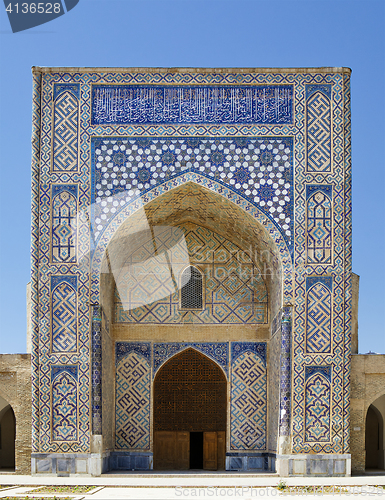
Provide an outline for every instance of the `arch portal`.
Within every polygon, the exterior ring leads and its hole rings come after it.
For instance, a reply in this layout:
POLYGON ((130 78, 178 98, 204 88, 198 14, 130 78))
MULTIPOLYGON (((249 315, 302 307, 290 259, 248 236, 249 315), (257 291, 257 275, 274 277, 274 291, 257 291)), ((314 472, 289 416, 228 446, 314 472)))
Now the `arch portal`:
POLYGON ((220 469, 224 469, 226 419, 227 411, 227 383, 225 375, 219 366, 204 355, 193 349, 189 348, 176 355, 168 361, 159 369, 154 382, 154 469, 161 469, 220 469))

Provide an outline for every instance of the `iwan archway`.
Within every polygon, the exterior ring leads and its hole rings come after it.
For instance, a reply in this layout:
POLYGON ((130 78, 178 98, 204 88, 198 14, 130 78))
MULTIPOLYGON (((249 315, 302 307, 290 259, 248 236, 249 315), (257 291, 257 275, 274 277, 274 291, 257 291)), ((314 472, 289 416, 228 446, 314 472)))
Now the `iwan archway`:
POLYGON ((154 469, 172 470, 177 469, 192 469, 223 470, 225 466, 225 442, 227 403, 227 381, 222 369, 206 356, 190 348, 176 355, 168 361, 158 370, 154 383, 154 469))

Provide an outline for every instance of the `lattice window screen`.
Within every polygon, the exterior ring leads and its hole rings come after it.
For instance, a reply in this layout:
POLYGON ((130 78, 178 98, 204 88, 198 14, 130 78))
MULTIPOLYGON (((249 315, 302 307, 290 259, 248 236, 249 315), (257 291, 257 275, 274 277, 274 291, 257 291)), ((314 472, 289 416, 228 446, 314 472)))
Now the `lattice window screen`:
POLYGON ((187 349, 170 360, 161 368, 155 379, 154 388, 154 430, 159 431, 190 431, 194 432, 213 431, 224 431, 226 427, 226 405, 227 399, 226 395, 227 387, 226 379, 220 368, 205 356, 191 349, 187 349))
POLYGON ((201 272, 193 266, 191 266, 184 270, 182 276, 181 301, 181 309, 203 309, 203 281, 201 272))

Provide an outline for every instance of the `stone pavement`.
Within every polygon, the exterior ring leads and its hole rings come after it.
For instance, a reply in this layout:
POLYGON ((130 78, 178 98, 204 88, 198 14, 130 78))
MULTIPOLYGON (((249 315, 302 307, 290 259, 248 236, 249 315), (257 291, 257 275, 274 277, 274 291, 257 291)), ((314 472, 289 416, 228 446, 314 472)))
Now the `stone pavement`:
POLYGON ((172 500, 193 498, 242 498, 242 500, 251 500, 255 498, 289 496, 293 498, 318 498, 323 494, 320 490, 314 494, 314 486, 334 486, 334 492, 324 493, 325 496, 331 498, 335 496, 346 498, 385 498, 385 473, 373 475, 334 478, 326 477, 300 477, 281 478, 275 474, 222 473, 191 473, 182 472, 160 473, 125 473, 109 473, 98 477, 72 476, 68 477, 38 476, 24 476, 0 473, 0 484, 4 487, 0 491, 0 498, 54 498, 70 497, 74 500, 98 500, 111 499, 150 500, 154 499, 165 500, 172 500), (55 492, 55 487, 51 493, 39 494, 34 488, 45 485, 66 486, 91 485, 96 487, 89 492, 80 494, 55 492), (287 486, 298 487, 310 486, 313 490, 295 489, 282 493, 275 488, 280 481, 284 481, 287 486))

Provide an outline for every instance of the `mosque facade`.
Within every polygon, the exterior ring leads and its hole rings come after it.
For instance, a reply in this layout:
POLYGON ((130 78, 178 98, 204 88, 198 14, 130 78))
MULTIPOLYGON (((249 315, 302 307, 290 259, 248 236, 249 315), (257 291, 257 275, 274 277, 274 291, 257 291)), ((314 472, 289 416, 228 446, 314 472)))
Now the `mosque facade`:
POLYGON ((276 471, 281 475, 350 475, 350 382, 352 334, 350 70, 346 68, 277 69, 33 68, 31 348, 32 370, 32 474, 99 474, 111 470, 182 470, 276 471))

